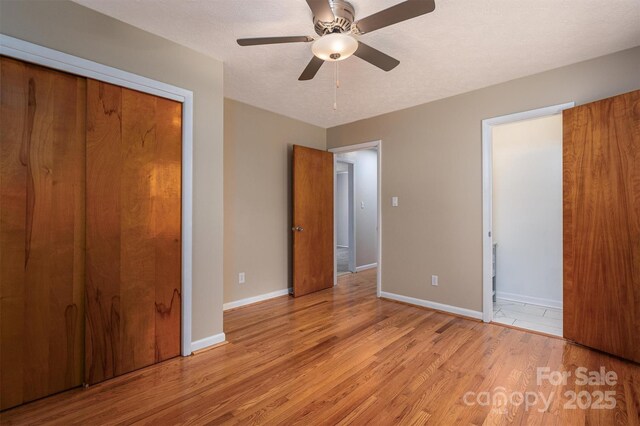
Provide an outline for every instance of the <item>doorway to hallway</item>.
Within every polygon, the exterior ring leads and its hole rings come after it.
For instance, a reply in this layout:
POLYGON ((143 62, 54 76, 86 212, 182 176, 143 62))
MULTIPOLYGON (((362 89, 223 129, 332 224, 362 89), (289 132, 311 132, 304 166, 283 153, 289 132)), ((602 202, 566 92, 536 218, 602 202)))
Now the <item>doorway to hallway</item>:
POLYGON ((335 187, 335 268, 336 276, 353 273, 378 267, 379 261, 379 147, 377 143, 342 148, 334 157, 335 187))

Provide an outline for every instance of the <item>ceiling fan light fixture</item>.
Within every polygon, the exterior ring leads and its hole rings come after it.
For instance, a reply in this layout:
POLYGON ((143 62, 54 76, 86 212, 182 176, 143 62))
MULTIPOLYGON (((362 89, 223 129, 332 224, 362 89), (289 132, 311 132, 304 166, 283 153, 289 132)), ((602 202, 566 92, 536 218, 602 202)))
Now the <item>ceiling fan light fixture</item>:
POLYGON ((315 56, 325 61, 340 61, 346 59, 355 53, 358 47, 358 41, 353 37, 351 35, 339 33, 330 33, 332 34, 327 34, 316 40, 312 45, 312 51, 315 56))

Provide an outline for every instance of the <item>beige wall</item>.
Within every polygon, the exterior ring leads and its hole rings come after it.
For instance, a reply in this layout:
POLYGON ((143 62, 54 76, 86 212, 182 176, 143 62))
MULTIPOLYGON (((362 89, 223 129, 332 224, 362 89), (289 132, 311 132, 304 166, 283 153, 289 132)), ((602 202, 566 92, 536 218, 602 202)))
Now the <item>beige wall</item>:
POLYGON ((382 139, 382 290, 389 292, 451 305, 478 311, 482 311, 482 203, 481 180, 481 119, 572 101, 580 104, 640 88, 640 47, 603 57, 407 109, 329 129, 327 133, 327 146, 331 148, 382 139), (431 274, 439 274, 439 287, 430 286, 431 274), (399 196, 399 207, 391 208, 391 196, 399 196))
POLYGON ((198 340, 222 332, 222 291, 223 171, 223 66, 221 62, 68 1, 48 0, 11 1, 3 0, 0 4, 0 31, 4 34, 187 89, 194 91, 194 145, 193 294, 192 340, 198 340))
POLYGON ((326 146, 326 130, 315 126, 225 98, 224 105, 224 267, 224 303, 256 296, 287 288, 290 280, 291 174, 291 157, 292 145, 296 144, 324 150, 326 146), (238 284, 238 275, 241 271, 246 273, 245 284, 238 284))

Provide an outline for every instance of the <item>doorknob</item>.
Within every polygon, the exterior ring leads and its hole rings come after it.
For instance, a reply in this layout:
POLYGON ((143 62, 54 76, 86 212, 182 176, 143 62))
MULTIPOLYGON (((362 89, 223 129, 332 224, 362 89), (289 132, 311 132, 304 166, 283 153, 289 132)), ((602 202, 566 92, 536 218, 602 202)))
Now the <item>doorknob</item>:
POLYGON ((300 232, 304 230, 303 228, 299 226, 294 226, 296 227, 292 227, 292 231, 296 231, 300 232))

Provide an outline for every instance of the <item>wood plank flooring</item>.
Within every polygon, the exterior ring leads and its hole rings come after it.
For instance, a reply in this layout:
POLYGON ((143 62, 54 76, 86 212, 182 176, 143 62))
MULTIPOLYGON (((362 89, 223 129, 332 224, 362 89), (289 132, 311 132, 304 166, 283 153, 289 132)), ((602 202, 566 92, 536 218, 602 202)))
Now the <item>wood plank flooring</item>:
POLYGON ((640 395, 640 366, 553 338, 452 316, 430 310, 375 298, 375 269, 341 277, 337 287, 296 299, 283 297, 225 313, 225 331, 229 343, 187 358, 178 358, 128 374, 86 389, 76 389, 2 413, 1 420, 3 424, 209 424, 509 424, 550 424, 639 425, 640 395), (524 404, 510 403, 505 406, 477 404, 479 391, 499 396, 500 390, 510 396, 512 392, 539 392, 552 402, 546 410, 541 401, 526 410, 524 404), (573 401, 564 394, 568 391, 583 391, 581 405, 595 392, 613 391, 615 399, 614 409, 571 409, 563 407, 573 401), (616 385, 590 386, 576 384, 575 368, 598 370, 602 367, 617 374, 616 385), (546 366, 552 370, 572 372, 566 385, 553 386, 548 380, 537 384, 537 368, 546 366))

